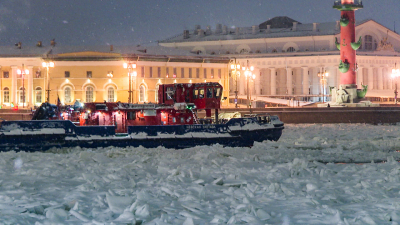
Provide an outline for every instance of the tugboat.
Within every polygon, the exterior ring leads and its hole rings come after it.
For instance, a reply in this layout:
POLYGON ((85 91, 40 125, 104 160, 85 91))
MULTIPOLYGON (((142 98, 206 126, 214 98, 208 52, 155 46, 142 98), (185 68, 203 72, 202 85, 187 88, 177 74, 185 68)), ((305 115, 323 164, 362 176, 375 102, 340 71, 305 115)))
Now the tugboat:
POLYGON ((184 83, 159 85, 158 96, 158 103, 150 103, 138 104, 115 102, 90 102, 83 105, 75 104, 71 106, 59 106, 47 103, 43 103, 35 112, 31 121, 3 121, 0 125, 0 151, 40 151, 47 150, 53 147, 77 147, 92 148, 112 146, 119 147, 131 146, 135 147, 142 146, 148 148, 162 147, 179 149, 203 145, 219 144, 224 146, 241 147, 251 147, 255 141, 260 142, 268 140, 277 141, 281 136, 284 125, 277 116, 266 114, 220 121, 218 117, 223 89, 220 83, 210 83, 184 83), (206 113, 206 119, 199 119, 197 112, 204 109, 206 113), (213 110, 215 119, 210 119, 213 110))

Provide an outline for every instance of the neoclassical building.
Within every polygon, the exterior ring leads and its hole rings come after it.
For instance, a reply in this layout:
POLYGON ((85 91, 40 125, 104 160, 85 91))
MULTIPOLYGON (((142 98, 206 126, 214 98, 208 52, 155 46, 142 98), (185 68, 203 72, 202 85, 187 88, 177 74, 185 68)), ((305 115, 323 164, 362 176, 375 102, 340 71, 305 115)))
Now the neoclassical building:
MULTIPOLYGON (((38 46, 24 46, 0 47, 0 89, 0 105, 5 108, 15 104, 21 107, 31 107, 39 105, 47 100, 51 103, 57 103, 57 98, 64 104, 73 104, 76 100, 80 102, 105 101, 115 102, 114 101, 128 102, 130 93, 132 93, 132 103, 157 102, 156 92, 159 84, 178 83, 218 82, 225 87, 224 96, 229 96, 229 76, 228 65, 229 59, 222 57, 192 54, 186 51, 167 48, 159 46, 147 47, 116 47, 112 46, 94 47, 60 47, 55 45, 43 46, 39 41, 38 46), (124 68, 124 63, 128 64, 128 68, 124 68)), ((228 101, 222 103, 227 105, 228 101)))
MULTIPOLYGON (((338 67, 340 60, 340 53, 336 46, 336 39, 340 39, 340 26, 339 21, 320 23, 303 24, 288 17, 275 17, 263 23, 249 27, 229 27, 219 24, 213 30, 210 25, 203 29, 197 24, 193 30, 185 30, 179 35, 159 42, 159 45, 176 49, 180 49, 200 55, 216 55, 229 58, 245 67, 254 66, 255 80, 249 79, 242 75, 237 79, 239 96, 247 93, 247 81, 251 82, 249 86, 253 99, 259 96, 305 99, 319 101, 322 94, 329 95, 329 86, 337 87, 340 81, 340 74, 338 67), (326 71, 328 75, 325 80, 321 79, 321 74, 326 71)), ((391 72, 394 67, 400 68, 400 35, 386 27, 372 20, 356 21, 356 39, 362 38, 362 45, 357 52, 357 84, 360 89, 362 85, 368 85, 367 97, 389 97, 394 98, 394 92, 396 80, 391 77, 391 72)), ((235 76, 230 76, 230 91, 231 97, 236 88, 235 76)))

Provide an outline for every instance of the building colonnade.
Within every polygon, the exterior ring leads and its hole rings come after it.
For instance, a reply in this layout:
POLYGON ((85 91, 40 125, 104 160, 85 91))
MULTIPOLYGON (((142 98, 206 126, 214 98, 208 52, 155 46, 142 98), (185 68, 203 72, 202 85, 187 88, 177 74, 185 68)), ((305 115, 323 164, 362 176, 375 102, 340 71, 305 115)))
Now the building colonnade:
MULTIPOLYGON (((327 56, 324 60, 316 60, 308 66, 305 64, 294 63, 295 61, 300 62, 301 60, 292 60, 292 65, 288 63, 279 63, 277 59, 275 63, 267 62, 271 59, 259 60, 261 59, 249 60, 250 65, 254 65, 255 69, 253 72, 256 76, 254 81, 251 81, 250 90, 253 101, 259 96, 276 97, 294 96, 299 97, 316 97, 323 94, 329 95, 330 87, 338 87, 340 83, 340 72, 336 63, 336 59, 327 56), (326 71, 328 75, 324 86, 321 79, 318 74, 326 71), (270 66, 265 64, 276 64, 270 66)), ((397 61, 396 59, 388 59, 376 61, 380 62, 372 64, 365 63, 360 63, 356 72, 357 79, 357 89, 363 89, 362 85, 368 85, 368 90, 382 91, 389 90, 394 90, 395 86, 395 82, 391 76, 391 71, 397 61)), ((247 95, 247 78, 240 75, 238 85, 238 95, 247 95)), ((235 89, 235 82, 231 77, 231 97, 235 89)), ((370 62, 370 59, 361 60, 359 62, 370 62)), ((241 64, 245 66, 247 59, 241 64)), ((312 100, 318 101, 318 97, 312 100)))

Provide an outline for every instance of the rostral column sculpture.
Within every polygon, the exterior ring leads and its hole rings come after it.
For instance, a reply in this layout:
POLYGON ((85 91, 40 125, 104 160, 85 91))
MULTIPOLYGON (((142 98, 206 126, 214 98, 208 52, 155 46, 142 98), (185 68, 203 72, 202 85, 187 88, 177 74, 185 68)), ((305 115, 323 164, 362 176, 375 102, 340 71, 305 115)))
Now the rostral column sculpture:
POLYGON ((335 92, 336 102, 339 103, 356 103, 360 99, 364 97, 366 92, 366 85, 363 91, 357 90, 356 77, 357 66, 356 59, 356 51, 361 45, 361 36, 357 42, 355 40, 355 10, 363 8, 362 2, 360 0, 356 3, 352 0, 342 0, 340 1, 335 1, 333 8, 338 9, 341 13, 340 25, 341 27, 340 38, 339 42, 336 38, 336 45, 340 52, 340 58, 339 71, 341 72, 340 79, 340 84, 339 89, 335 92))

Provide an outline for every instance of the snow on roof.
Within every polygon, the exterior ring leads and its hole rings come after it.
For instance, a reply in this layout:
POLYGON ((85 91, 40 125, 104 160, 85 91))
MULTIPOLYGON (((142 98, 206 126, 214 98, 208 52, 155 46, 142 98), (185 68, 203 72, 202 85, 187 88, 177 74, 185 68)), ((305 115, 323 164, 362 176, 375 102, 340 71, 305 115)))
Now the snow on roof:
MULTIPOLYGON (((340 33, 340 29, 338 29, 336 20, 335 22, 331 22, 317 23, 317 30, 313 30, 314 23, 303 24, 299 22, 296 27, 296 30, 292 30, 293 25, 290 27, 286 27, 283 25, 279 28, 273 28, 273 25, 269 30, 263 28, 259 26, 256 26, 256 31, 254 35, 253 31, 253 27, 243 27, 227 28, 227 34, 223 34, 223 32, 212 32, 208 34, 198 35, 199 30, 190 30, 189 35, 185 38, 183 33, 159 42, 161 43, 184 42, 206 41, 225 40, 247 39, 268 38, 287 37, 310 36, 336 35, 340 33)), ((371 20, 369 19, 367 20, 357 21, 356 26, 360 25, 371 20)), ((267 21, 259 25, 269 22, 267 21)), ((296 23, 298 21, 292 20, 296 23)))
POLYGON ((204 54, 198 54, 179 49, 167 47, 159 46, 121 46, 106 45, 102 46, 50 46, 46 47, 28 46, 22 46, 20 50, 17 46, 0 46, 0 57, 43 57, 56 58, 63 54, 75 53, 90 52, 116 54, 121 56, 119 57, 150 57, 173 58, 178 58, 182 57, 188 59, 194 59, 215 58, 219 60, 223 60, 224 58, 212 55, 204 54))

